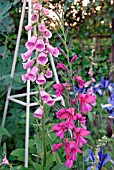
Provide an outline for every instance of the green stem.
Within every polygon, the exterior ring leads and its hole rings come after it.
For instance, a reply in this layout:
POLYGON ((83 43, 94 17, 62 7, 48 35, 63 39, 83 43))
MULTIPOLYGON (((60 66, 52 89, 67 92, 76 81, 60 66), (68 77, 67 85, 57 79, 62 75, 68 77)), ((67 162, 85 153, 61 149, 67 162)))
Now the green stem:
POLYGON ((42 170, 44 170, 44 168, 46 164, 46 146, 45 133, 45 125, 44 118, 44 114, 43 114, 41 122, 42 123, 41 127, 42 125, 42 143, 43 149, 42 162, 42 170))

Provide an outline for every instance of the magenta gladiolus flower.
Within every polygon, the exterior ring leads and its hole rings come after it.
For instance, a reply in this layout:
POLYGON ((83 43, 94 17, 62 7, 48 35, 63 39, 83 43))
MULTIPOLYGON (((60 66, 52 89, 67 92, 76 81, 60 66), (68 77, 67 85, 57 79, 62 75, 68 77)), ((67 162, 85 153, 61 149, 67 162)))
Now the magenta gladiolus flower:
POLYGON ((22 79, 25 84, 28 79, 29 81, 28 75, 29 74, 22 74, 22 79))
POLYGON ((82 114, 76 113, 76 119, 80 121, 82 125, 84 125, 85 127, 86 121, 86 117, 82 116, 82 114))
POLYGON ((36 50, 41 51, 43 51, 45 49, 45 45, 43 40, 42 39, 38 39, 36 43, 36 47, 35 45, 36 49, 36 50))
POLYGON ((43 90, 40 91, 40 95, 42 98, 42 100, 47 102, 50 97, 50 95, 43 90))
POLYGON ((26 25, 25 28, 28 32, 30 30, 34 27, 33 26, 29 24, 30 25, 26 25))
POLYGON ((35 14, 32 14, 31 21, 33 22, 37 22, 39 18, 39 16, 36 12, 35 14))
POLYGON ((46 103, 50 106, 53 106, 55 104, 55 100, 50 97, 49 98, 46 103))
POLYGON ((67 69, 63 63, 59 62, 58 61, 56 68, 62 69, 62 70, 66 71, 67 69))
POLYGON ((38 11, 41 10, 42 6, 39 2, 35 3, 33 6, 34 10, 38 11))
POLYGON ((74 77, 76 81, 77 81, 80 88, 83 88, 84 86, 84 81, 80 76, 76 76, 74 77))
POLYGON ((30 39, 25 45, 27 49, 33 51, 35 49, 35 45, 37 40, 37 37, 36 36, 32 36, 30 39))
POLYGON ((80 105, 82 113, 86 114, 88 111, 92 111, 92 106, 91 106, 87 103, 92 103, 90 104, 94 103, 96 99, 95 96, 91 96, 88 94, 79 94, 78 99, 79 97, 80 105))
POLYGON ((52 145, 53 147, 52 153, 57 152, 55 151, 59 149, 65 144, 61 143, 57 143, 59 144, 54 144, 52 145))
POLYGON ((39 108, 34 112, 34 116, 37 118, 41 119, 44 112, 44 111, 41 107, 39 108))
POLYGON ((71 60, 71 64, 72 63, 76 62, 74 61, 77 60, 78 56, 75 54, 71 60))
POLYGON ((47 55, 45 53, 41 53, 38 55, 37 62, 39 63, 44 66, 45 66, 45 65, 48 61, 47 55))
POLYGON ((62 138, 63 140, 64 134, 67 130, 66 126, 66 122, 62 122, 59 124, 55 124, 53 127, 53 131, 56 132, 56 136, 59 136, 61 140, 62 138))
POLYGON ((45 77, 41 74, 40 74, 37 79, 36 82, 38 84, 44 84, 46 81, 45 77))
POLYGON ((45 29, 42 33, 44 38, 51 38, 52 37, 52 33, 47 29, 45 29))
POLYGON ((28 62, 24 63, 23 64, 24 69, 29 69, 32 65, 33 67, 34 61, 35 60, 29 60, 28 62))
POLYGON ((42 13, 44 16, 48 16, 50 13, 51 12, 47 9, 43 7, 42 9, 42 13))
POLYGON ((23 61, 25 61, 29 59, 32 54, 32 51, 28 51, 25 53, 21 54, 23 61))
POLYGON ((68 139, 66 139, 65 148, 66 157, 66 161, 65 165, 70 168, 72 168, 73 164, 73 162, 78 158, 76 156, 77 152, 81 154, 82 154, 82 152, 78 147, 76 142, 72 140, 73 141, 68 142, 68 139))
POLYGON ((73 98, 70 103, 73 104, 77 102, 77 99, 75 98, 73 98))
POLYGON ((64 92, 65 88, 64 89, 63 85, 59 84, 54 84, 53 86, 56 90, 56 96, 58 97, 59 96, 64 92))
POLYGON ((82 147, 84 143, 85 145, 87 142, 86 138, 85 140, 84 137, 89 135, 90 133, 91 132, 83 128, 75 128, 74 131, 74 138, 77 142, 77 145, 80 147, 82 147))
POLYGON ((46 28, 44 24, 40 23, 38 24, 38 28, 40 32, 44 32, 46 28))
POLYGON ((32 81, 33 83, 36 79, 36 77, 38 73, 38 68, 39 67, 35 66, 29 71, 28 75, 28 79, 32 81))
POLYGON ((1 164, 0 165, 0 166, 3 165, 9 164, 9 162, 7 158, 6 159, 6 155, 3 159, 1 164))
POLYGON ((46 72, 45 77, 47 78, 51 78, 52 76, 52 71, 49 70, 49 68, 46 72))

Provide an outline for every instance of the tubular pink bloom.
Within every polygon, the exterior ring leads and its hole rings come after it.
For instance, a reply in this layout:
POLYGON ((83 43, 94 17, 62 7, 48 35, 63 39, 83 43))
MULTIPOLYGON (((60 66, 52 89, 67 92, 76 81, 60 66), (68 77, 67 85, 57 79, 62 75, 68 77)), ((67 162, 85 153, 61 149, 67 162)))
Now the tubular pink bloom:
POLYGON ((95 96, 91 96, 88 94, 79 94, 78 99, 79 97, 80 105, 82 113, 86 114, 88 111, 92 111, 92 106, 91 106, 87 103, 91 103, 91 104, 95 102, 96 98, 95 100, 95 96))
POLYGON ((35 111, 33 115, 37 118, 41 119, 44 112, 44 111, 41 107, 39 108, 35 111))
POLYGON ((7 158, 6 159, 6 155, 3 159, 1 165, 0 163, 0 167, 2 165, 9 164, 9 162, 7 158))
POLYGON ((61 122, 60 124, 56 124, 52 127, 54 132, 56 132, 56 136, 59 136, 61 140, 62 138, 63 140, 64 134, 67 130, 66 126, 66 122, 61 122))
POLYGON ((39 2, 35 3, 33 6, 34 10, 38 11, 41 10, 42 6, 39 2))
POLYGON ((75 128, 74 131, 74 138, 77 142, 77 145, 80 147, 82 147, 84 143, 85 145, 87 142, 87 140, 82 137, 84 137, 89 135, 90 133, 91 132, 83 128, 75 128))
POLYGON ((84 87, 88 87, 91 83, 91 81, 87 81, 84 85, 84 87))
POLYGON ((27 49, 33 51, 35 49, 35 45, 37 40, 37 37, 36 36, 32 36, 30 39, 25 45, 27 49))
POLYGON ((32 14, 31 21, 33 22, 37 22, 39 18, 39 16, 36 12, 35 14, 32 14))
POLYGON ((33 67, 34 61, 35 60, 29 60, 28 62, 24 63, 23 64, 24 69, 29 69, 32 65, 33 67))
POLYGON ((22 79, 25 84, 28 79, 29 81, 28 75, 29 74, 22 74, 22 79))
POLYGON ((90 68, 88 74, 91 76, 93 76, 92 68, 90 68))
POLYGON ((59 149, 65 144, 62 143, 58 143, 60 144, 54 144, 52 145, 53 147, 52 153, 57 152, 55 151, 59 149))
POLYGON ((53 47, 50 45, 49 44, 46 48, 46 49, 49 53, 53 54, 54 47, 53 47))
POLYGON ((37 79, 36 82, 38 84, 44 84, 46 81, 45 77, 41 74, 40 74, 37 79))
POLYGON ((43 7, 42 9, 42 13, 44 16, 48 16, 50 13, 51 12, 47 9, 43 7))
POLYGON ((38 39, 36 43, 36 47, 35 45, 36 49, 36 50, 41 51, 43 51, 45 49, 45 45, 43 40, 42 39, 38 39))
POLYGON ((50 97, 50 95, 43 90, 40 91, 40 95, 42 98, 42 100, 47 102, 50 97))
POLYGON ((38 55, 37 62, 39 63, 44 66, 45 66, 45 65, 48 61, 47 55, 45 53, 41 53, 38 55))
POLYGON ((28 32, 30 30, 34 27, 33 26, 29 24, 30 25, 26 25, 25 28, 28 32))
POLYGON ((44 32, 46 28, 44 24, 40 23, 38 24, 38 28, 40 32, 44 32))
POLYGON ((64 91, 66 89, 60 84, 54 84, 53 86, 55 90, 56 88, 56 95, 57 97, 61 95, 64 91))
POLYGON ((84 81, 80 76, 76 76, 74 77, 76 81, 77 81, 80 88, 83 88, 84 86, 84 81))
POLYGON ((42 33, 44 38, 51 38, 52 37, 52 33, 47 29, 45 29, 42 33))
POLYGON ((46 103, 50 106, 53 106, 55 104, 55 100, 50 97, 49 98, 46 103))
POLYGON ((36 80, 36 77, 38 73, 38 68, 39 67, 35 66, 29 71, 28 75, 28 79, 33 82, 36 80))
POLYGON ((23 62, 29 59, 32 54, 32 51, 28 51, 25 53, 21 54, 23 61, 23 62))
POLYGON ((72 63, 76 62, 74 61, 77 60, 78 56, 75 54, 71 60, 71 64, 72 63))
POLYGON ((53 53, 54 57, 58 57, 59 53, 59 51, 57 47, 55 47, 53 51, 53 53))
POLYGON ((53 55, 55 56, 53 57, 58 57, 59 53, 59 51, 57 47, 55 47, 55 48, 50 45, 49 44, 46 48, 47 51, 53 55))
POLYGON ((62 70, 66 71, 67 69, 63 63, 59 62, 58 61, 56 68, 62 69, 62 70))
POLYGON ((48 69, 46 72, 45 77, 47 78, 51 78, 52 76, 52 71, 48 69))

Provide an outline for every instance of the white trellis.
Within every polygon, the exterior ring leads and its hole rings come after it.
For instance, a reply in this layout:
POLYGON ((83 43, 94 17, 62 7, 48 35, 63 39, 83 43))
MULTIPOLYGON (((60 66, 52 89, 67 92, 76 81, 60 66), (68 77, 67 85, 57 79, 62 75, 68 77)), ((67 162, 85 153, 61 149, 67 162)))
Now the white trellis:
MULTIPOLYGON (((5 125, 6 118, 9 102, 9 101, 13 101, 13 102, 17 103, 26 107, 26 128, 25 145, 25 167, 28 167, 28 157, 29 137, 29 121, 30 107, 38 105, 38 103, 37 102, 31 103, 30 100, 30 95, 34 95, 38 93, 37 91, 33 92, 30 91, 30 82, 28 79, 27 84, 27 89, 26 93, 21 94, 11 95, 12 84, 13 82, 12 80, 11 82, 8 89, 5 105, 4 110, 2 122, 2 127, 6 126, 5 125), (19 100, 20 97, 24 97, 25 96, 26 98, 26 102, 19 100)), ((23 5, 21 15, 19 27, 17 39, 15 50, 14 57, 12 65, 11 73, 10 77, 11 77, 13 81, 15 70, 17 59, 18 52, 20 41, 21 35, 23 24, 24 17, 25 11, 28 2, 28 24, 31 24, 31 16, 32 8, 31 1, 29 0, 24 0, 23 3, 23 5)), ((54 62, 52 55, 50 53, 50 60, 51 64, 55 79, 56 83, 59 83, 59 81, 57 73, 54 62)), ((53 95, 51 96, 55 97, 56 102, 57 101, 61 101, 62 103, 63 106, 64 104, 64 100, 61 96, 57 98, 53 95)), ((31 31, 28 31, 28 39, 30 39, 31 35, 31 31)), ((0 138, 0 142, 1 144, 2 137, 0 138)))

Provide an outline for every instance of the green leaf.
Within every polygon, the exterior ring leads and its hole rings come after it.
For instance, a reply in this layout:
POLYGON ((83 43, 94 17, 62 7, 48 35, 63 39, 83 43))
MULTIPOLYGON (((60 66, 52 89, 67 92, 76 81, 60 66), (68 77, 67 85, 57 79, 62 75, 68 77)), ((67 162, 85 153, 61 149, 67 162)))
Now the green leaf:
POLYGON ((0 127, 0 136, 5 135, 9 137, 11 137, 11 136, 7 130, 8 129, 4 128, 0 127))
POLYGON ((93 117, 92 112, 88 112, 88 117, 91 122, 93 121, 93 117))
POLYGON ((53 169, 52 167, 52 170, 70 170, 66 167, 65 167, 64 163, 56 165, 53 169))
POLYGON ((10 155, 13 156, 18 157, 16 159, 20 161, 24 162, 25 149, 21 148, 20 148, 18 149, 17 149, 11 152, 10 155))
POLYGON ((35 170, 42 170, 42 166, 36 163, 33 163, 35 170))
POLYGON ((51 82, 47 82, 44 88, 47 89, 47 88, 52 87, 52 86, 54 82, 55 81, 49 81, 51 82))
POLYGON ((42 140, 36 135, 34 135, 35 142, 37 149, 38 154, 42 157, 42 149, 43 151, 42 146, 42 140))

